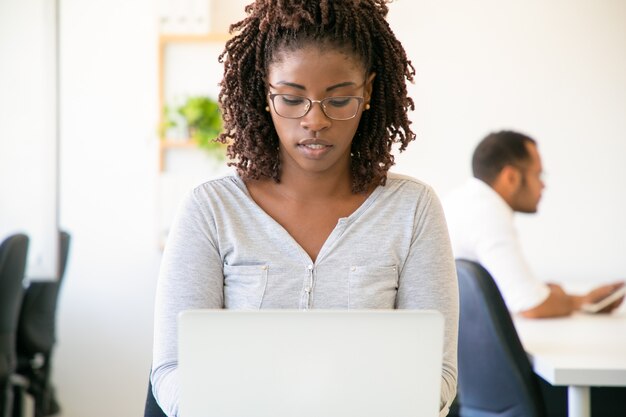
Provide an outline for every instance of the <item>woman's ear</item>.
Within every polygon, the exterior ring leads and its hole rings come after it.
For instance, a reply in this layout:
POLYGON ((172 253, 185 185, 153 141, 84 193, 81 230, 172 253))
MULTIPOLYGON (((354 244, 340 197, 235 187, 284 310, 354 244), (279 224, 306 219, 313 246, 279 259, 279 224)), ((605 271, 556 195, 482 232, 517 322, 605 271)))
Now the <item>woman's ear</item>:
POLYGON ((366 81, 365 80, 364 91, 364 100, 367 105, 370 102, 373 89, 373 81, 376 76, 376 72, 371 72, 373 73, 370 73, 366 81))

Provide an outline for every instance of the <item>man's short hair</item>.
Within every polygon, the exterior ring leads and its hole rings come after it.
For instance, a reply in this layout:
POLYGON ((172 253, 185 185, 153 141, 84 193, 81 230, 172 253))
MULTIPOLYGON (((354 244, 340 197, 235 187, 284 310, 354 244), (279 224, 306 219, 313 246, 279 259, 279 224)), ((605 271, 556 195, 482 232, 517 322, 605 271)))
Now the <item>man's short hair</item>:
POLYGON ((472 168, 474 177, 478 178, 488 184, 492 184, 505 166, 510 165, 518 165, 527 161, 531 158, 525 143, 536 144, 536 141, 529 137, 520 133, 512 131, 500 131, 491 133, 482 140, 475 149, 472 160, 472 168))

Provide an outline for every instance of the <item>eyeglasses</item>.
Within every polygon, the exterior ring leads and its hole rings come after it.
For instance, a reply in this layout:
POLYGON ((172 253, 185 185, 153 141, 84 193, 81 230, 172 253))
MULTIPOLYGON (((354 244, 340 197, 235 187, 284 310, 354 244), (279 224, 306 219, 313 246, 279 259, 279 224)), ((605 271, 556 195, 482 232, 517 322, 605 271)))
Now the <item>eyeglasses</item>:
POLYGON ((321 100, 312 100, 306 97, 288 94, 277 94, 269 93, 268 95, 276 114, 282 117, 292 119, 296 119, 304 117, 310 110, 314 103, 319 103, 324 113, 328 118, 339 121, 352 119, 356 116, 364 100, 363 97, 355 96, 344 96, 328 97, 321 100))

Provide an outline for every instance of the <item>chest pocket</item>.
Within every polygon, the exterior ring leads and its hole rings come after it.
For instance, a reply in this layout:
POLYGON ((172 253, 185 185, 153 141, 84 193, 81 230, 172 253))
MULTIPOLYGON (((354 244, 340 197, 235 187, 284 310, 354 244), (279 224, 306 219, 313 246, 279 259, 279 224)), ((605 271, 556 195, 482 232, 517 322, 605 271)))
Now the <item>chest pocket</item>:
POLYGON ((396 265, 391 266, 354 266, 350 267, 349 276, 349 308, 354 309, 394 309, 398 285, 398 269, 396 265))
POLYGON ((224 265, 224 298, 225 308, 230 309, 260 309, 267 284, 268 269, 267 265, 244 265, 234 266, 224 265))

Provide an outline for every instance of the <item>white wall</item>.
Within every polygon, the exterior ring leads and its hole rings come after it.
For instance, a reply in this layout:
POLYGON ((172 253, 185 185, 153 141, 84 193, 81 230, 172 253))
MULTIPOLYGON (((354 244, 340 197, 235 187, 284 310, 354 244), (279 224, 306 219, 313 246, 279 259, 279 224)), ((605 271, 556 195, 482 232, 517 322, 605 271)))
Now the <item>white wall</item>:
POLYGON ((33 279, 55 279, 57 272, 57 250, 58 242, 57 205, 56 106, 55 4, 54 0, 0 0, 0 239, 15 233, 26 233, 30 238, 26 276, 33 279))
MULTIPOLYGON (((411 90, 418 106, 413 118, 419 138, 400 159, 398 169, 429 181, 442 195, 469 176, 469 157, 476 142, 492 129, 509 128, 522 130, 538 139, 548 174, 548 187, 538 215, 522 219, 523 235, 533 266, 543 278, 603 280, 626 276, 623 248, 626 177, 624 133, 626 125, 626 3, 619 0, 560 0, 473 1, 398 0, 392 7, 392 23, 417 68, 416 84, 411 90)), ((157 155, 156 150, 157 99, 155 2, 148 0, 67 0, 61 2, 62 85, 61 156, 61 225, 73 234, 73 247, 60 302, 58 343, 54 379, 66 417, 141 416, 151 356, 153 298, 160 254, 156 244, 157 155)))
POLYGON ((538 140, 548 184, 537 216, 519 216, 520 231, 532 266, 541 278, 548 280, 582 280, 598 282, 626 277, 625 247, 626 239, 626 163, 626 13, 626 2, 619 0, 588 1, 584 0, 465 1, 399 0, 390 6, 392 26, 403 43, 418 72, 411 92, 417 104, 413 118, 419 139, 400 160, 398 169, 429 181, 442 196, 470 176, 470 158, 475 146, 488 132, 505 128, 523 131, 538 140))
POLYGON ((61 135, 61 225, 73 235, 68 268, 60 300, 58 346, 55 358, 55 380, 64 417, 140 415, 145 397, 151 350, 153 297, 160 254, 157 247, 155 207, 157 162, 156 143, 157 116, 156 61, 156 21, 153 0, 125 0, 89 1, 61 1, 61 135))

